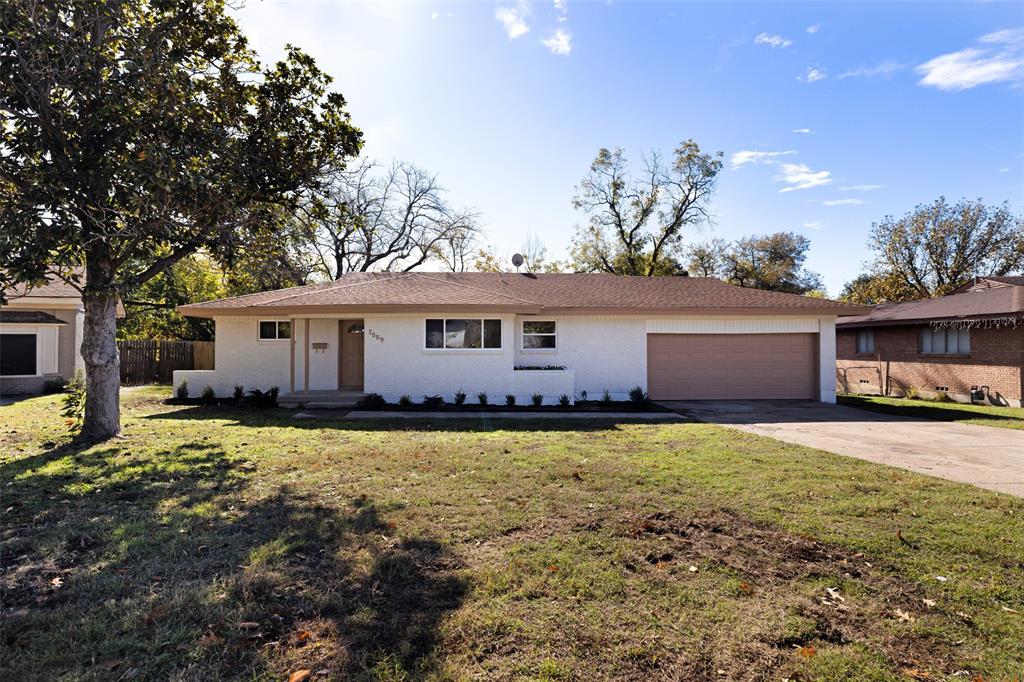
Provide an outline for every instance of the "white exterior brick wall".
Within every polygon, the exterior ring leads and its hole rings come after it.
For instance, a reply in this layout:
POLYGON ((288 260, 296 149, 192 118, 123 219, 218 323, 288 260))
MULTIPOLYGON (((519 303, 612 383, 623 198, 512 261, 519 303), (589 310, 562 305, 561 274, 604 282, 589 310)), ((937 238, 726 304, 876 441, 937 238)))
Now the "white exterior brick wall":
MULTIPOLYGON (((378 393, 391 402, 406 394, 418 402, 426 395, 441 395, 449 402, 460 388, 471 403, 482 390, 493 404, 503 402, 506 393, 515 393, 518 403, 527 404, 534 391, 544 394, 546 403, 554 403, 563 392, 577 399, 585 389, 590 399, 597 399, 607 389, 615 399, 626 399, 633 385, 647 390, 646 363, 647 333, 818 333, 820 400, 834 403, 835 318, 784 317, 591 315, 531 316, 449 312, 431 314, 411 313, 345 315, 365 322, 364 391, 378 393), (425 349, 425 318, 500 318, 502 322, 502 349, 460 350, 425 349), (522 350, 522 320, 556 320, 557 348, 551 351, 522 350), (567 371, 514 371, 516 365, 554 365, 567 367, 567 371)), ((253 317, 221 317, 216 324, 216 371, 175 372, 175 384, 186 378, 195 396, 208 384, 220 395, 229 395, 235 384, 265 389, 277 384, 283 393, 290 389, 288 342, 261 342, 257 340, 259 318, 253 317)), ((310 341, 328 343, 325 353, 310 352, 310 389, 337 389, 338 317, 321 316, 310 320, 310 341)), ((304 318, 292 322, 295 345, 295 389, 303 390, 304 318)))

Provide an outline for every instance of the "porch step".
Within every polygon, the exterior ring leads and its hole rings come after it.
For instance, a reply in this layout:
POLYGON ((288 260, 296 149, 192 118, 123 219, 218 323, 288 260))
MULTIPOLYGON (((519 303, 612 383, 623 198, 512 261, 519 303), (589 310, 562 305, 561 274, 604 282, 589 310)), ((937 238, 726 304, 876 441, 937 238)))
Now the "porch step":
POLYGON ((360 391, 331 391, 314 391, 289 393, 279 396, 278 401, 279 406, 287 408, 294 408, 301 405, 307 409, 326 409, 349 408, 354 407, 366 394, 360 391))

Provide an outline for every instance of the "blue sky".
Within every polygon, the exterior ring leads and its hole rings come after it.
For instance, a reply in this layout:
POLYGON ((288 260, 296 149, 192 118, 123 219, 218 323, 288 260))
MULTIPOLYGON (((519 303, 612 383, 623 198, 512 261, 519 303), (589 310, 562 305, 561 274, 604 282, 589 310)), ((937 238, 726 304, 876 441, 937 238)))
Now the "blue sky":
POLYGON ((349 102, 354 122, 365 131, 367 157, 407 160, 437 173, 454 203, 479 209, 490 245, 501 255, 511 255, 531 232, 547 245, 550 257, 564 257, 575 226, 587 220, 570 206, 575 187, 600 147, 623 146, 633 159, 649 149, 669 153, 679 141, 692 137, 706 150, 722 150, 727 156, 714 202, 715 225, 691 240, 793 230, 812 240, 808 266, 822 274, 831 295, 861 271, 870 224, 888 214, 900 215, 941 195, 1010 202, 1019 212, 1024 204, 1024 3, 728 3, 542 2, 365 4, 307 0, 251 1, 235 15, 264 60, 277 59, 290 41, 314 56, 349 102))

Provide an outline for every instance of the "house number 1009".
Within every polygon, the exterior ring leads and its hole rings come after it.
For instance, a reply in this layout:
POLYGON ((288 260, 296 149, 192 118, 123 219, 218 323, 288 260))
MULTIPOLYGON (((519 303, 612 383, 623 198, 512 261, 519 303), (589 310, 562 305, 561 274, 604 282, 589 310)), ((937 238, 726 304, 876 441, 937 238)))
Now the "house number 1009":
POLYGON ((384 342, 383 336, 371 329, 366 333, 372 338, 382 343, 384 342))

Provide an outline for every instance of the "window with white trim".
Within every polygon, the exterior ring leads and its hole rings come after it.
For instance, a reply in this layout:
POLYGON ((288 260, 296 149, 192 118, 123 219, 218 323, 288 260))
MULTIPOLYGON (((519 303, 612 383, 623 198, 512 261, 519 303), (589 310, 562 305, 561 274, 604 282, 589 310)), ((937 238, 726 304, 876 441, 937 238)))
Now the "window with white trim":
POLYGON ((866 330, 860 330, 857 332, 856 343, 856 352, 859 353, 865 354, 874 352, 874 341, 873 330, 868 329, 866 330))
POLYGON ((0 376, 37 376, 37 338, 35 333, 2 333, 0 337, 0 376))
POLYGON ((259 323, 259 340, 286 340, 291 338, 291 321, 261 320, 259 323))
POLYGON ((956 328, 948 327, 938 328, 926 327, 921 330, 919 340, 919 352, 925 354, 950 354, 965 355, 970 353, 970 328, 956 328))
POLYGON ((425 349, 501 349, 501 319, 464 318, 425 319, 425 349))
POLYGON ((552 320, 524 320, 522 327, 522 350, 553 350, 557 348, 556 333, 556 322, 552 320))

